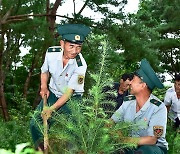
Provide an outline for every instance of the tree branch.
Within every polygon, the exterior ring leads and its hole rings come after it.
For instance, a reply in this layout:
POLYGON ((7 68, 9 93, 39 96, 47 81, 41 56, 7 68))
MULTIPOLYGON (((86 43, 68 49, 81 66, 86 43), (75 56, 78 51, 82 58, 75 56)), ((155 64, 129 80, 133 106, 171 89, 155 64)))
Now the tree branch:
POLYGON ((13 8, 14 7, 11 7, 2 18, 1 23, 2 24, 4 24, 10 15, 13 8))
POLYGON ((78 13, 79 14, 81 14, 84 9, 87 5, 89 1, 90 0, 86 0, 84 4, 78 13))
POLYGON ((29 15, 31 14, 27 14, 23 15, 11 16, 7 18, 6 22, 5 22, 1 24, 11 23, 10 22, 18 21, 27 20, 27 18, 30 19, 27 17, 37 17, 52 16, 56 16, 68 19, 72 20, 74 18, 72 18, 65 16, 59 15, 45 14, 37 14, 29 15), (23 19, 24 18, 26 19, 23 19))
POLYGON ((76 14, 75 9, 75 0, 73 0, 74 8, 74 16, 76 14))
POLYGON ((60 4, 61 6, 61 0, 56 0, 53 6, 51 14, 55 15, 57 10, 59 6, 60 4))

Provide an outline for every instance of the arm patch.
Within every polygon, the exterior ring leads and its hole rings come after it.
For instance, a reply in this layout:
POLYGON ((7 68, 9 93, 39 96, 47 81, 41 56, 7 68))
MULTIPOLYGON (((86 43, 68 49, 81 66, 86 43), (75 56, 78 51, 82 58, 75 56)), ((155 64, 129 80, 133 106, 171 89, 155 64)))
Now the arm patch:
POLYGON ((82 63, 82 62, 79 55, 77 55, 76 58, 76 60, 78 67, 83 66, 82 63))
POLYGON ((151 103, 157 105, 155 106, 160 106, 161 102, 157 100, 153 99, 150 100, 151 103))

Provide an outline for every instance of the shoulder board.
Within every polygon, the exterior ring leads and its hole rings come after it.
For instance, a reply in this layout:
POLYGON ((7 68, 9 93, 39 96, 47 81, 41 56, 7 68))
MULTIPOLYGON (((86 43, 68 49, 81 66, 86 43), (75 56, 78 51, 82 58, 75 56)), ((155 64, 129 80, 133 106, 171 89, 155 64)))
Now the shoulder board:
POLYGON ((62 49, 59 47, 49 47, 48 50, 48 52, 61 52, 62 49))
POLYGON ((76 60, 78 67, 83 66, 82 63, 81 59, 79 55, 77 55, 76 58, 76 60))
POLYGON ((175 89, 171 88, 166 91, 170 92, 173 92, 174 90, 175 89))
POLYGON ((135 100, 137 98, 135 96, 131 95, 124 97, 124 99, 122 100, 126 101, 135 100))
POLYGON ((151 99, 150 101, 151 103, 157 105, 155 106, 159 106, 161 103, 161 102, 155 99, 151 99))

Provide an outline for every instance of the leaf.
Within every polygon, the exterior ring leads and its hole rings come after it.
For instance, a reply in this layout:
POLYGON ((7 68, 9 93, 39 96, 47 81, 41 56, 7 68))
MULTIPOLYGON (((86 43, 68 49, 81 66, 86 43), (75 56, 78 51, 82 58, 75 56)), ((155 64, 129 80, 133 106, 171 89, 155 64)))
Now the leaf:
POLYGON ((16 145, 16 147, 15 154, 20 154, 23 150, 24 148, 30 145, 30 143, 23 143, 16 145))

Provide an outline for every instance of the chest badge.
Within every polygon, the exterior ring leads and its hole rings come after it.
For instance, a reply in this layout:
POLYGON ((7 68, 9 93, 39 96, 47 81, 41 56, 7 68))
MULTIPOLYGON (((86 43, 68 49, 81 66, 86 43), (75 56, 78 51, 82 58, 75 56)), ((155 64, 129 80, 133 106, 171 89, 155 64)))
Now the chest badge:
POLYGON ((78 84, 83 84, 84 80, 84 76, 80 75, 78 77, 78 84))
POLYGON ((163 133, 163 126, 153 126, 154 135, 157 137, 161 137, 163 133))

